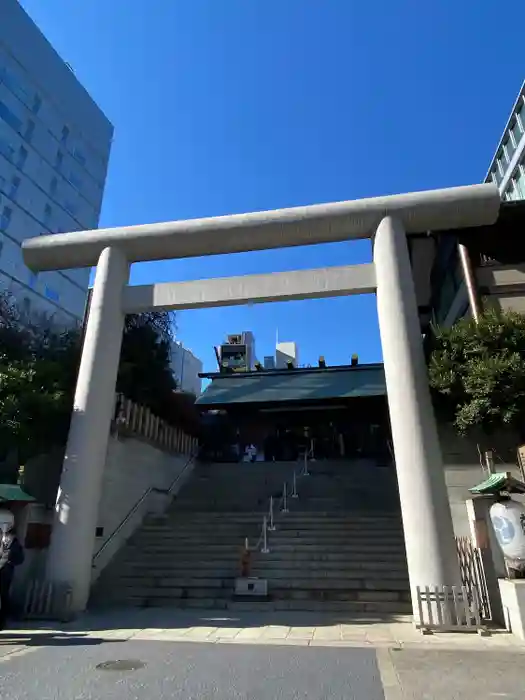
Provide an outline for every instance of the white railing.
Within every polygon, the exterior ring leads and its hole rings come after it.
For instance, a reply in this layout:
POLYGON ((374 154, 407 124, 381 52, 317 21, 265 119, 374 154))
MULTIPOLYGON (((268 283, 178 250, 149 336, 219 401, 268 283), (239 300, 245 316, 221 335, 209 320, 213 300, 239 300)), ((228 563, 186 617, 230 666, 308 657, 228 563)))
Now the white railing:
POLYGON ((465 586, 429 586, 416 588, 419 620, 416 626, 423 634, 435 632, 476 632, 482 635, 488 634, 487 630, 483 624, 481 617, 479 599, 475 588, 471 597, 465 586))
MULTIPOLYGON (((276 530, 275 518, 276 512, 284 514, 289 512, 288 504, 289 496, 289 484, 286 480, 283 484, 283 488, 281 496, 276 503, 274 497, 270 495, 268 511, 263 516, 260 535, 255 545, 251 546, 249 542, 249 538, 245 538, 245 551, 258 551, 264 554, 271 552, 268 545, 268 532, 272 532, 276 530)), ((300 470, 294 469, 291 481, 291 499, 299 499, 297 487, 298 480, 311 474, 308 469, 308 462, 315 459, 314 455, 313 444, 310 449, 305 450, 304 455, 297 460, 303 463, 300 470)))

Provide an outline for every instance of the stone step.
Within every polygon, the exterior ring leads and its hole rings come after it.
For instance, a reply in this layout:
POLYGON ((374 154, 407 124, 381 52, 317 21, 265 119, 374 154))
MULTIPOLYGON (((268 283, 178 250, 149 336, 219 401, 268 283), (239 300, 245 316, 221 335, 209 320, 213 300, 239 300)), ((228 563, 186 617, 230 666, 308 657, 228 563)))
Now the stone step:
MULTIPOLYGON (((409 596, 409 592, 405 590, 378 590, 352 589, 341 587, 320 588, 306 585, 297 587, 269 587, 269 597, 274 601, 283 600, 324 601, 349 601, 378 602, 394 601, 405 602, 409 596)), ((233 596, 233 585, 224 586, 220 585, 195 586, 177 585, 168 582, 164 585, 145 581, 130 585, 125 581, 121 581, 119 587, 119 596, 127 597, 131 595, 151 600, 158 598, 185 599, 197 599, 210 598, 232 600, 233 596)), ((111 595, 110 590, 106 594, 111 595)))
MULTIPOLYGON (((382 593, 390 591, 408 591, 408 580, 392 580, 379 582, 367 580, 360 578, 345 578, 337 577, 331 578, 301 577, 292 578, 267 577, 271 592, 281 590, 338 591, 378 591, 382 593)), ((157 576, 151 573, 145 573, 141 575, 122 575, 118 577, 118 586, 122 589, 126 588, 155 589, 188 589, 188 596, 194 591, 213 588, 224 589, 233 591, 235 576, 203 578, 173 576, 157 576)))
MULTIPOLYGON (((376 601, 372 602, 358 601, 339 601, 281 600, 264 602, 246 601, 238 601, 212 598, 176 600, 170 597, 149 599, 135 595, 130 595, 118 600, 122 604, 133 605, 137 607, 177 607, 181 609, 196 609, 212 611, 225 610, 236 612, 257 612, 288 611, 333 613, 344 613, 353 617, 357 615, 374 615, 385 614, 399 616, 410 615, 412 611, 412 604, 399 601, 376 601)), ((108 599, 101 601, 103 605, 110 605, 111 601, 108 599)))
MULTIPOLYGON (((405 549, 403 544, 393 544, 386 546, 380 543, 375 544, 361 543, 339 543, 333 546, 326 544, 310 543, 306 544, 298 542, 292 544, 273 541, 269 543, 269 554, 275 556, 293 555, 304 558, 310 555, 324 555, 332 557, 336 555, 341 555, 341 559, 347 559, 353 556, 363 555, 366 560, 377 559, 388 561, 393 559, 398 560, 405 557, 405 549)), ((155 558, 163 555, 183 558, 187 555, 202 559, 213 558, 217 555, 219 559, 224 555, 229 555, 233 557, 240 556, 245 541, 241 540, 234 543, 209 543, 197 545, 178 542, 160 544, 152 543, 146 548, 130 543, 125 550, 130 556, 155 558)), ((259 552, 253 552, 252 557, 267 556, 259 552)))
MULTIPOLYGON (((303 518, 310 520, 318 520, 339 522, 343 521, 372 522, 400 522, 400 515, 398 510, 381 512, 376 515, 372 515, 367 511, 362 511, 358 509, 350 513, 338 514, 334 514, 329 511, 316 511, 315 513, 307 512, 297 509, 297 511, 291 512, 286 515, 286 520, 295 520, 303 518)), ((164 517, 175 519, 178 517, 184 522, 188 522, 204 520, 228 518, 235 518, 239 520, 252 520, 258 517, 257 513, 244 513, 223 511, 221 514, 211 513, 207 511, 196 511, 190 514, 185 512, 184 516, 179 516, 175 507, 167 516, 154 516, 155 518, 164 517)))
MULTIPOLYGON (((251 571, 274 573, 281 571, 286 572, 299 570, 321 576, 328 576, 335 572, 358 572, 363 576, 379 575, 385 577, 389 576, 406 575, 407 567, 405 561, 371 562, 365 559, 358 561, 351 560, 314 562, 307 560, 283 558, 266 559, 267 554, 262 558, 252 560, 251 571)), ((174 571, 185 570, 198 572, 207 571, 219 575, 222 570, 239 569, 239 557, 231 557, 227 559, 208 560, 204 559, 163 559, 159 561, 147 561, 147 568, 143 562, 137 562, 136 558, 124 559, 120 562, 119 570, 138 572, 145 570, 152 571, 174 571)))
MULTIPOLYGON (((330 534, 337 534, 341 532, 356 533, 364 532, 403 537, 403 531, 400 526, 390 526, 382 524, 343 523, 301 522, 288 522, 282 519, 275 519, 275 526, 278 531, 292 534, 296 536, 318 532, 330 534)), ((261 521, 231 524, 219 523, 196 523, 192 524, 172 523, 164 525, 144 525, 140 532, 154 535, 175 534, 184 536, 214 532, 235 534, 249 527, 261 526, 261 521)))
MULTIPOLYGON (((347 542, 373 544, 385 543, 392 544, 404 544, 404 539, 402 534, 369 530, 336 530, 329 532, 322 530, 281 530, 277 528, 268 532, 268 540, 285 544, 295 544, 298 539, 306 543, 325 542, 332 542, 336 544, 347 542)), ((142 544, 180 542, 181 544, 202 543, 218 544, 222 542, 227 543, 234 542, 259 532, 260 528, 244 527, 235 532, 222 532, 218 530, 205 532, 183 532, 169 531, 156 533, 143 531, 134 536, 133 541, 138 541, 142 544)))

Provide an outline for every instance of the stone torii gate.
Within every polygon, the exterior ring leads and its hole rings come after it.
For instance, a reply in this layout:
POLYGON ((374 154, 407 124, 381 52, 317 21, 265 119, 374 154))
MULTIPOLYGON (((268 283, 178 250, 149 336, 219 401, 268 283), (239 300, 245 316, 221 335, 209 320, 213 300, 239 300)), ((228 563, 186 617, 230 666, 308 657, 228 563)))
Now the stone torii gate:
POLYGON ((497 218, 501 201, 495 184, 485 184, 439 190, 238 215, 51 235, 30 239, 23 243, 24 262, 35 271, 97 266, 91 304, 76 389, 72 419, 59 491, 48 561, 48 578, 71 585, 73 613, 84 610, 88 601, 98 506, 110 425, 125 313, 155 309, 186 309, 376 292, 376 297, 409 574, 414 611, 417 616, 416 586, 460 584, 460 576, 441 452, 430 397, 407 240, 406 235, 493 224, 497 218), (181 258, 361 239, 373 238, 373 264, 142 286, 127 286, 131 262, 181 258))

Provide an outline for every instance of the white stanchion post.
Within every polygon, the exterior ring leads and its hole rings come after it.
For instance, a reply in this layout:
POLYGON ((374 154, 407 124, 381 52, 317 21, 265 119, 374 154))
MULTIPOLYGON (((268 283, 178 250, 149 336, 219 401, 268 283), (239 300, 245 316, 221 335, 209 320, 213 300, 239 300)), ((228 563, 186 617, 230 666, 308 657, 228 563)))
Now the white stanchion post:
POLYGON ((283 505, 282 512, 284 513, 288 513, 287 500, 287 486, 286 482, 284 482, 283 491, 283 505))
POLYGON ((267 540, 267 518, 268 517, 264 516, 263 521, 263 547, 261 551, 261 552, 265 554, 269 553, 269 550, 267 540))
POLYGON ((295 471, 294 469, 293 476, 293 486, 292 497, 293 499, 297 499, 298 498, 297 487, 297 476, 295 471))
POLYGON ((269 531, 274 531, 276 530, 274 522, 274 503, 273 496, 271 496, 270 499, 270 507, 269 512, 270 518, 269 531))

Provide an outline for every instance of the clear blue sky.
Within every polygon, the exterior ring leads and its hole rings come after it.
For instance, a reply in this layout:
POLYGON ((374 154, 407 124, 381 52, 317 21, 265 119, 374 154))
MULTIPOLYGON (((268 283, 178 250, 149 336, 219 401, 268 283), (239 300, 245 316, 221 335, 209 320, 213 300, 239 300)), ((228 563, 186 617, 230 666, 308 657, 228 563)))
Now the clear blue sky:
MULTIPOLYGON (((502 6, 492 0, 410 0, 363 2, 352 0, 41 0, 21 0, 23 5, 115 125, 115 136, 101 225, 112 226, 251 211, 464 184, 482 181, 525 73, 524 3, 502 6)), ((256 332, 258 356, 272 352, 277 326, 281 340, 297 340, 303 363, 313 362, 323 353, 331 364, 345 363, 355 351, 363 362, 381 359, 374 298, 361 297, 187 312, 178 315, 179 337, 212 369, 215 365, 212 347, 227 333, 248 329, 256 332)), ((367 261, 370 255, 367 242, 137 265, 132 269, 133 284, 281 270, 367 261)))

